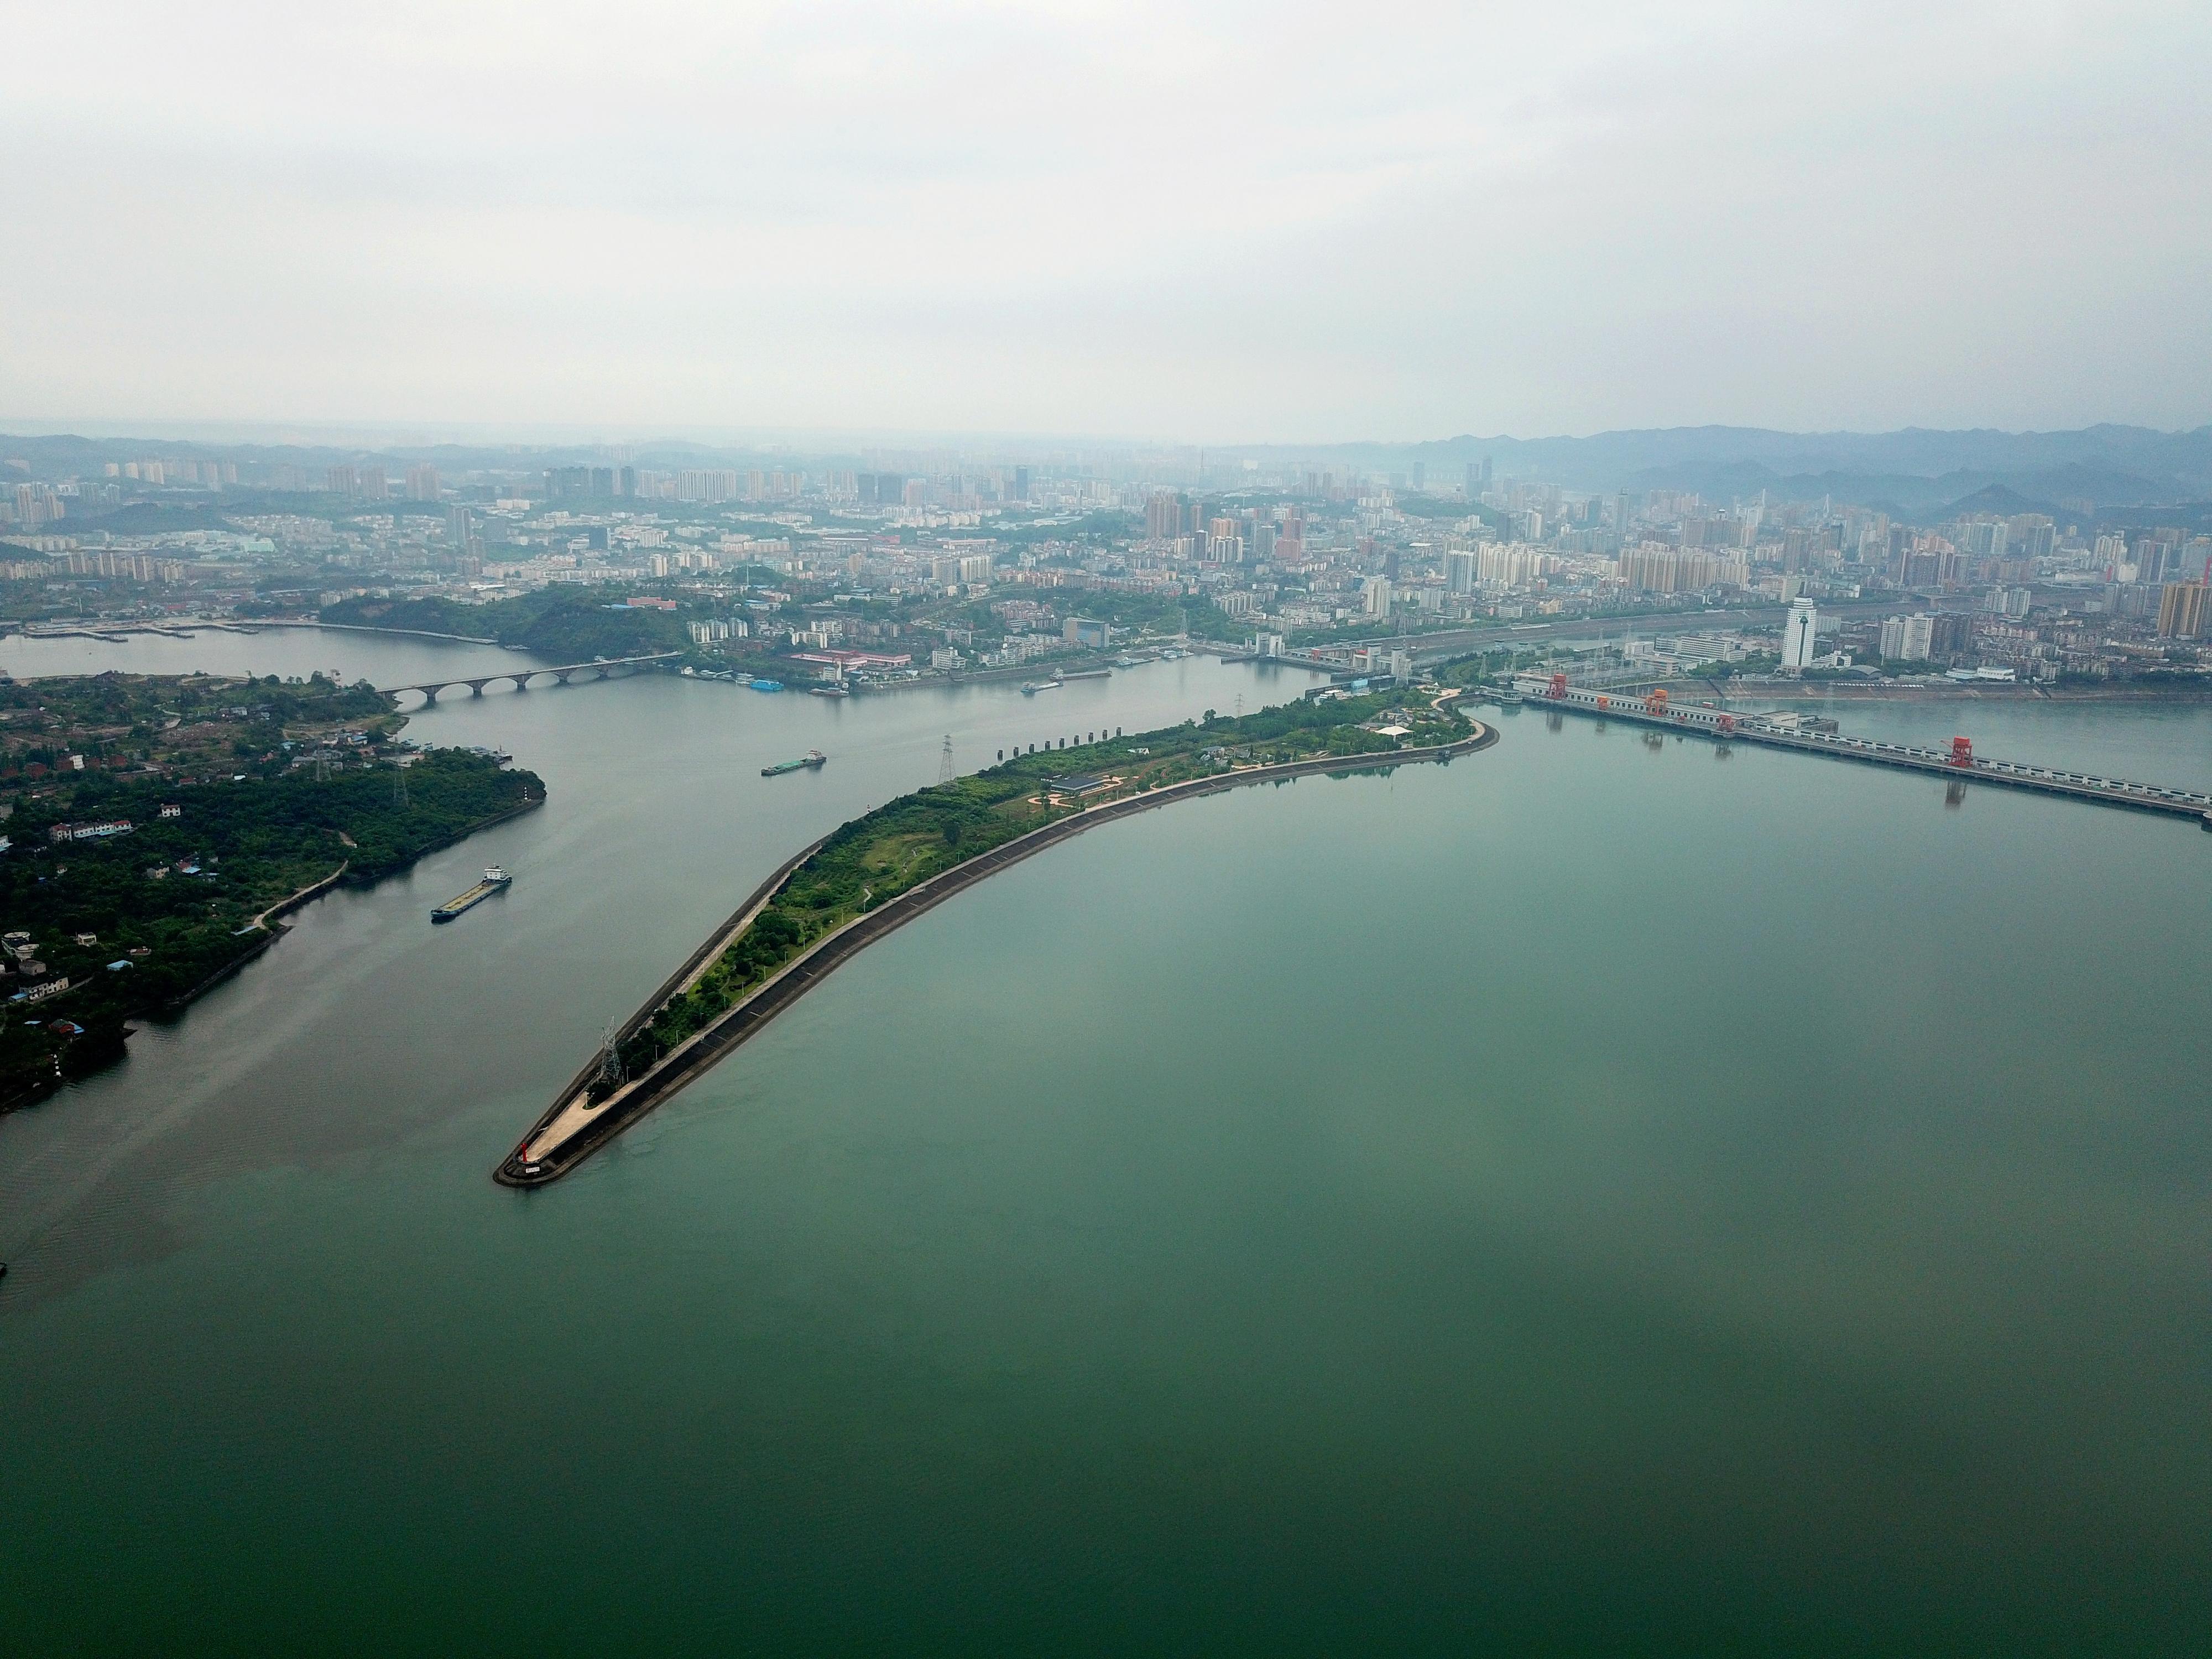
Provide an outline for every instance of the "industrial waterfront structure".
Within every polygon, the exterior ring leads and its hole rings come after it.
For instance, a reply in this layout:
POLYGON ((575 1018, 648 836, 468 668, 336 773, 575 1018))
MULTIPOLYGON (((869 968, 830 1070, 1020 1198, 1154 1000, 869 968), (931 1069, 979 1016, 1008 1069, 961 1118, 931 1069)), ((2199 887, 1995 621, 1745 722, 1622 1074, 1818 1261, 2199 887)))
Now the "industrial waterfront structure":
POLYGON ((1523 674, 1514 677, 1514 691, 1526 702, 1579 714, 1698 733, 1723 740, 1738 740, 1905 769, 1984 781, 2111 805, 2190 817, 2212 831, 2212 794, 1978 757, 1966 736, 1954 738, 1948 750, 1929 750, 1812 730, 1769 716, 1723 710, 1709 705, 1677 703, 1662 688, 1643 696, 1602 692, 1571 686, 1565 674, 1523 674))

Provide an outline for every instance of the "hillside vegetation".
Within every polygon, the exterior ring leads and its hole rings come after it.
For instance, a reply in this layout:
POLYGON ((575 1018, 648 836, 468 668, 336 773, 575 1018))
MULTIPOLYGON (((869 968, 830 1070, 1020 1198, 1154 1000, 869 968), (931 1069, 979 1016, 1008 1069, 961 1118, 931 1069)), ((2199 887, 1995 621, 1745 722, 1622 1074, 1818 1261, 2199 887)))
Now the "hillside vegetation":
POLYGON ((325 622, 373 628, 411 630, 489 638, 561 661, 582 661, 684 649, 690 641, 683 623, 675 611, 611 605, 597 588, 587 592, 577 586, 550 586, 513 599, 472 605, 438 598, 404 600, 353 599, 324 608, 318 615, 325 622))

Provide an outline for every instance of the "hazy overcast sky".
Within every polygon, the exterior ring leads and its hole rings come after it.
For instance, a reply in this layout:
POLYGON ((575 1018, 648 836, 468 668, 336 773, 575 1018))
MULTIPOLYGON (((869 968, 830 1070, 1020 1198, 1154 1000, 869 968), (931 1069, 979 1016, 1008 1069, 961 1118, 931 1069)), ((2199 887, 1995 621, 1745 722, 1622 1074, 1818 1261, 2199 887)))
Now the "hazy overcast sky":
POLYGON ((563 422, 659 431, 748 426, 1019 430, 1213 440, 1397 438, 1722 422, 1789 427, 2200 425, 2212 412, 2212 4, 1913 3, 359 3, 3 0, 8 83, 0 105, 9 234, 0 259, 0 417, 563 422))

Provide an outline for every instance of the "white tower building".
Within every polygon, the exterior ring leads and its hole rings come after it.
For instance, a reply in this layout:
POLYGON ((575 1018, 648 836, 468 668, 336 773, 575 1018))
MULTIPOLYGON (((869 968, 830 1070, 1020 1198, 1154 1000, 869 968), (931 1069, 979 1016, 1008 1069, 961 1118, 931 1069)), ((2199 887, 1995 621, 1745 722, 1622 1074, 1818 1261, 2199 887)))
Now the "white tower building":
POLYGON ((1815 654, 1815 640, 1817 630, 1817 615, 1814 605, 1808 599, 1792 601, 1784 629, 1782 665, 1784 670, 1802 670, 1810 665, 1815 654))

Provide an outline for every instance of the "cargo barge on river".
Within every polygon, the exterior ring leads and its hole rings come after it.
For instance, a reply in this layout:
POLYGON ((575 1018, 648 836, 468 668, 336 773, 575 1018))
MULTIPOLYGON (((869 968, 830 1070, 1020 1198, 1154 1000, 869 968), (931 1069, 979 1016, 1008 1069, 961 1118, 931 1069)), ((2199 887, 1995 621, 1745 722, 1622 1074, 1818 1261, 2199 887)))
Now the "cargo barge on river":
POLYGON ((431 918, 434 923, 449 922, 482 902, 511 885, 514 878, 501 867, 495 866, 486 868, 482 880, 467 890, 432 910, 431 918))
POLYGON ((823 751, 814 750, 798 758, 763 767, 761 775, 764 777, 773 777, 803 769, 818 769, 825 763, 828 757, 823 751))

